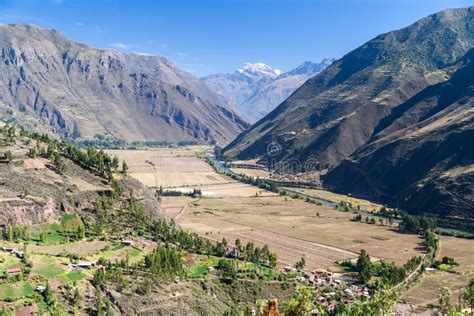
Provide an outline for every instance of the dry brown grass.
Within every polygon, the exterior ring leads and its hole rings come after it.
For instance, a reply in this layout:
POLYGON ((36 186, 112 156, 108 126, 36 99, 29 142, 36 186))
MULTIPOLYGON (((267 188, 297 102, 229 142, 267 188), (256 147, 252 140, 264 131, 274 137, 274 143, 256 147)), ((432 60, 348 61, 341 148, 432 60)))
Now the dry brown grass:
POLYGON ((220 183, 224 183, 232 181, 228 177, 216 173, 206 162, 194 155, 202 151, 206 148, 202 146, 191 146, 183 148, 160 148, 140 150, 109 150, 108 153, 115 156, 126 162, 129 168, 129 174, 149 187, 162 186, 166 188, 171 187, 213 184, 220 183))
POLYGON ((453 257, 460 265, 454 269, 455 273, 451 273, 439 271, 426 273, 422 277, 421 281, 404 293, 401 297, 408 302, 421 308, 430 303, 437 303, 439 287, 449 286, 453 292, 452 302, 457 304, 460 295, 474 273, 474 241, 472 240, 450 237, 440 236, 440 251, 437 259, 447 256, 453 257))
POLYGON ((391 227, 359 223, 350 221, 353 215, 349 213, 339 212, 326 207, 310 204, 300 200, 287 199, 277 196, 271 197, 247 197, 205 198, 195 200, 180 197, 178 201, 171 198, 162 202, 165 210, 175 211, 179 204, 185 208, 177 220, 178 224, 184 228, 195 232, 214 240, 220 240, 224 237, 228 240, 232 241, 238 238, 244 241, 253 241, 260 245, 267 244, 278 252, 283 264, 294 264, 304 253, 307 258, 308 268, 314 268, 318 267, 327 268, 334 267, 334 261, 350 258, 354 258, 361 249, 366 249, 371 256, 402 264, 414 255, 420 255, 420 237, 413 235, 398 234, 391 227), (318 212, 320 217, 315 216, 318 212))

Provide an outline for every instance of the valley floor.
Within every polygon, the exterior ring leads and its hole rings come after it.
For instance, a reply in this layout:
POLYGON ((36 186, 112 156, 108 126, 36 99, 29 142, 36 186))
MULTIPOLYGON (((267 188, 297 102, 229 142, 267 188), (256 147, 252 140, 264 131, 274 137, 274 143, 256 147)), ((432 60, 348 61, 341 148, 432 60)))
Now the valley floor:
MULTIPOLYGON (((371 257, 402 265, 412 257, 424 254, 421 237, 414 235, 397 233, 397 223, 389 223, 378 218, 376 214, 382 206, 373 202, 318 189, 286 188, 290 194, 285 197, 232 179, 224 175, 216 173, 202 158, 204 147, 193 146, 188 148, 152 149, 136 151, 110 151, 129 163, 131 175, 146 185, 186 193, 198 188, 202 193, 201 197, 173 196, 162 197, 161 208, 167 216, 174 219, 179 226, 216 242, 225 238, 232 247, 238 238, 243 244, 250 241, 260 246, 267 244, 270 248, 278 253, 280 268, 293 264, 304 256, 306 261, 306 270, 321 268, 336 271, 341 269, 337 262, 356 258, 361 249, 365 249, 371 257), (342 202, 350 203, 355 208, 360 208, 364 217, 373 217, 377 220, 375 224, 351 221, 354 213, 337 210, 333 206, 342 202), (291 198, 291 192, 299 192, 332 203, 321 205, 309 203, 300 198, 291 198)), ((467 282, 474 268, 470 262, 474 256, 474 241, 448 237, 442 237, 439 258, 446 255, 453 256, 460 264, 455 273, 438 271, 424 275, 415 285, 403 294, 402 299, 413 306, 420 308, 437 301, 438 288, 446 284, 452 285, 455 294, 453 300, 457 299, 461 289, 467 282)), ((266 176, 262 171, 238 168, 232 171, 252 176, 266 176)))

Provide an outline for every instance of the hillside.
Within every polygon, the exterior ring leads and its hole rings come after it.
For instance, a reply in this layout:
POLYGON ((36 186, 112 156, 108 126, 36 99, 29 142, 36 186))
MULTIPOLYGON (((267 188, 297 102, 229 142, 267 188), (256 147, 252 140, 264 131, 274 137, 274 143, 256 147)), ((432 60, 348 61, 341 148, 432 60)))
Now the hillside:
MULTIPOLYGON (((411 125, 411 132, 423 131, 414 116, 407 115, 403 121, 390 122, 401 107, 405 113, 415 105, 409 101, 427 88, 448 80, 459 66, 454 65, 474 46, 474 7, 463 9, 448 10, 427 17, 403 29, 383 34, 361 46, 334 63, 320 74, 312 78, 267 116, 241 135, 223 151, 226 155, 246 159, 258 156, 276 164, 270 166, 277 168, 296 162, 296 171, 315 171, 324 173, 337 167, 346 158, 359 157, 364 147, 385 135, 392 134, 392 143, 382 148, 388 148, 398 141, 397 157, 401 160, 410 160, 412 144, 397 139, 396 131, 411 125), (278 150, 267 153, 269 146, 278 150)), ((357 174, 359 179, 366 176, 363 169, 358 173, 349 172, 346 167, 343 173, 335 171, 328 176, 328 182, 332 187, 393 201, 412 209, 418 206, 413 195, 411 202, 403 200, 399 196, 388 197, 398 188, 402 188, 407 181, 397 181, 405 173, 398 173, 398 177, 379 178, 374 186, 367 178, 370 187, 356 188, 362 182, 353 182, 348 179, 357 174)), ((472 144, 472 137, 467 136, 461 126, 454 124, 444 132, 444 137, 435 137, 427 143, 435 147, 445 145, 444 139, 462 135, 459 141, 472 144)), ((385 159, 390 163, 377 165, 386 172, 396 172, 391 153, 378 151, 378 159, 385 159)), ((457 108, 461 117, 468 114, 473 105, 468 102, 464 108, 457 108)), ((423 174, 409 174, 405 177, 413 177, 408 183, 415 183, 423 179, 423 174)), ((422 211, 437 212, 439 208, 421 203, 418 195, 419 206, 428 207, 422 211)), ((441 175, 449 166, 431 170, 433 177, 441 175)), ((434 166, 447 157, 430 155, 434 166)), ((450 212, 457 199, 453 195, 448 203, 450 212)), ((433 190, 426 186, 425 197, 440 191, 433 190)), ((463 183, 472 184, 472 177, 464 176, 463 183)), ((441 179, 436 185, 442 185, 441 179)), ((435 115, 431 120, 438 120, 435 115)))
POLYGON ((456 66, 457 70, 448 81, 427 88, 392 110, 391 114, 382 120, 376 130, 381 130, 370 142, 362 147, 328 174, 324 178, 325 184, 338 190, 346 191, 361 195, 375 194, 379 199, 399 203, 403 208, 420 214, 427 210, 443 215, 467 216, 474 210, 474 153, 473 149, 474 141, 474 59, 474 48, 456 66))
POLYGON ((320 72, 332 63, 334 59, 323 59, 320 63, 306 62, 291 70, 283 73, 264 64, 260 63, 252 64, 248 63, 231 74, 215 74, 201 78, 208 86, 212 88, 221 96, 239 113, 250 122, 255 122, 267 114, 271 111, 299 87, 309 78, 320 72))
POLYGON ((260 256, 251 263, 231 256, 226 242, 211 242, 177 227, 161 210, 162 197, 129 176, 126 168, 120 167, 120 161, 101 150, 90 148, 82 151, 73 145, 33 132, 0 125, 0 262, 0 303, 4 314, 14 315, 47 314, 62 315, 177 314, 182 315, 224 314, 232 309, 253 306, 257 300, 270 297, 288 300, 296 290, 295 285, 289 284, 287 276, 268 266, 269 249, 250 245, 260 256), (223 270, 226 264, 235 268, 231 283, 223 270), (237 279, 237 267, 242 272, 237 279))
POLYGON ((0 108, 2 116, 11 121, 58 135, 65 138, 92 139, 99 137, 109 137, 133 141, 197 141, 203 143, 227 143, 248 126, 245 121, 221 105, 223 101, 196 77, 179 69, 163 57, 120 53, 110 50, 99 50, 68 40, 55 30, 48 30, 30 25, 0 25, 0 43, 2 71, 0 75, 0 108))

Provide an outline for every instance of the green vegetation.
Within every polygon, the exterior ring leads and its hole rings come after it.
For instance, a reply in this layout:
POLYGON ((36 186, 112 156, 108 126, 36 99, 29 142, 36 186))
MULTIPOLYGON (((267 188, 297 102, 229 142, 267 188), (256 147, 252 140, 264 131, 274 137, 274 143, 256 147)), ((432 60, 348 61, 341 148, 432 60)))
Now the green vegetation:
POLYGON ((18 282, 10 284, 0 284, 0 300, 5 301, 13 301, 22 298, 28 297, 32 297, 34 293, 34 290, 30 283, 25 281, 20 281, 22 282, 18 282))

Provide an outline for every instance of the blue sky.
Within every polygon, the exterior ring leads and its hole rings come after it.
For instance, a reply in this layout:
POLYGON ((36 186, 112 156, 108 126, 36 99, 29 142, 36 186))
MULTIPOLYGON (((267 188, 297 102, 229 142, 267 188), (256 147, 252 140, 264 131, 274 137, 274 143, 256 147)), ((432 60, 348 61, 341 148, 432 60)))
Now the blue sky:
POLYGON ((306 60, 318 61, 326 57, 339 57, 381 33, 406 26, 427 15, 444 9, 474 5, 474 0, 255 0, 121 0, 0 0, 0 23, 32 23, 48 28, 55 28, 71 39, 99 48, 112 48, 120 51, 146 53, 165 56, 182 68, 197 75, 219 72, 231 72, 245 62, 264 62, 275 68, 289 70, 306 60))

